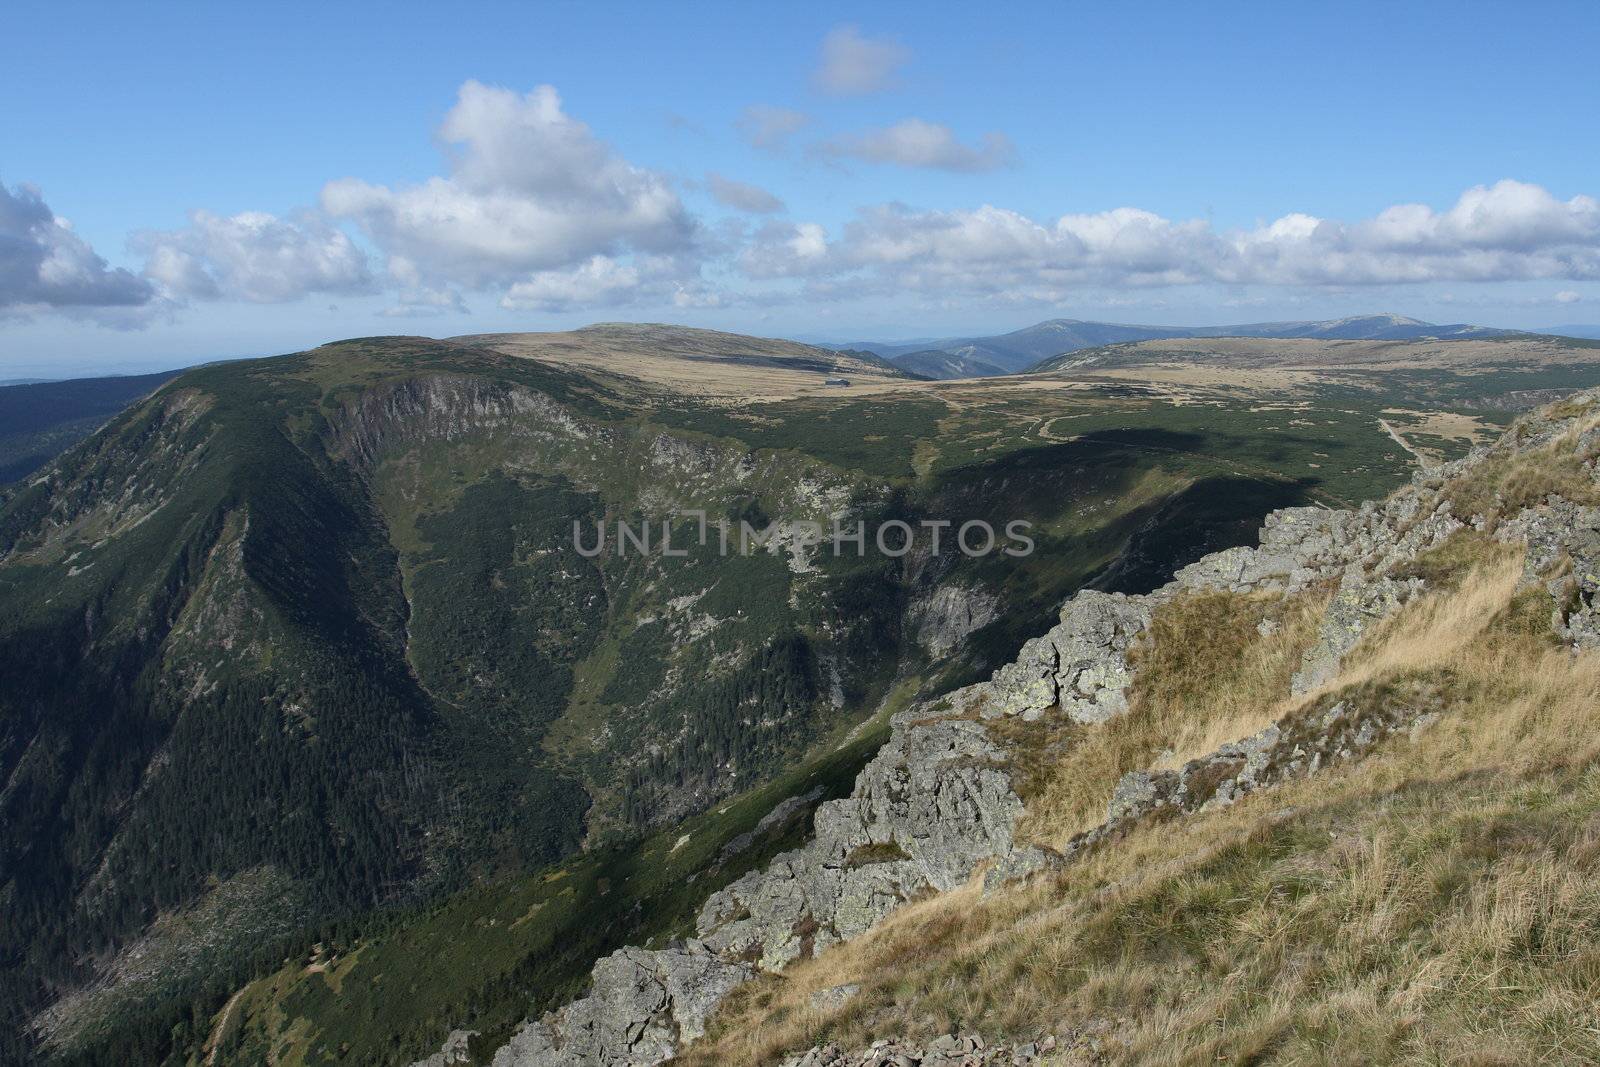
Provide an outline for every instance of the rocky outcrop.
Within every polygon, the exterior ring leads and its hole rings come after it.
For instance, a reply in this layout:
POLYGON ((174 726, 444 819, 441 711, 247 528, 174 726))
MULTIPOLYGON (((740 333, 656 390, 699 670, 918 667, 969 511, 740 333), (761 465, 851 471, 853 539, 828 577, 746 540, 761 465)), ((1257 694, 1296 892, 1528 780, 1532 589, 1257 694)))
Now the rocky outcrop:
POLYGON ((579 422, 567 409, 544 394, 528 388, 471 376, 440 374, 407 379, 381 388, 365 391, 329 424, 329 453, 349 459, 358 471, 370 471, 389 449, 428 440, 451 440, 493 428, 534 438, 586 440, 595 431, 579 422))
POLYGON ((966 719, 918 720, 902 716, 887 743, 860 774, 852 796, 817 807, 814 839, 712 895, 698 916, 698 939, 662 950, 623 948, 595 966, 589 995, 524 1026, 494 1058, 494 1067, 630 1067, 661 1063, 702 1033, 706 1018, 727 993, 762 970, 772 971, 872 928, 890 911, 920 894, 951 889, 965 882, 982 864, 1010 851, 1022 805, 1005 767, 1005 754, 980 723, 966 719))
POLYGON ((783 1061, 783 1067, 1023 1067, 1044 1062, 1046 1056, 1057 1051, 1058 1045, 1052 1036, 1039 1041, 1013 1044, 990 1044, 977 1034, 943 1036, 924 1043, 901 1040, 880 1040, 868 1048, 847 1052, 832 1044, 817 1047, 783 1061))
POLYGON ((1178 571, 1171 583, 1151 593, 1133 596, 1085 590, 1063 605, 1058 626, 1025 644, 1014 662, 999 669, 990 681, 964 695, 985 697, 981 713, 986 717, 1018 716, 1029 721, 1058 711, 1081 723, 1100 723, 1126 709, 1132 676, 1127 655, 1149 626, 1154 609, 1177 596, 1198 591, 1299 593, 1322 583, 1340 582, 1320 629, 1317 645, 1308 652, 1295 681, 1295 692, 1306 692, 1329 679, 1372 623, 1390 615, 1423 588, 1421 581, 1390 577, 1390 572, 1463 527, 1442 487, 1460 466, 1425 471, 1389 500, 1347 511, 1308 506, 1283 509, 1266 516, 1258 547, 1239 547, 1212 554, 1178 571))
POLYGON ((1528 508, 1496 530, 1497 537, 1525 542, 1524 582, 1544 584, 1552 599, 1551 629, 1563 640, 1577 648, 1600 648, 1600 508, 1556 500, 1537 508, 1528 508))
POLYGON ((579 1067, 662 1063, 685 1044, 703 1035, 708 1016, 729 992, 755 975, 749 966, 722 960, 699 942, 692 942, 658 951, 627 947, 614 953, 594 966, 592 993, 539 1020, 525 1024, 491 1061, 494 1067, 579 1067))
POLYGON ((1448 477, 1462 469, 1460 464, 1418 472, 1411 483, 1382 503, 1368 503, 1353 511, 1302 507, 1279 510, 1266 517, 1258 548, 1234 548, 1203 559, 1179 571, 1173 583, 1158 593, 1167 596, 1183 590, 1214 590, 1241 593, 1268 591, 1296 594, 1326 581, 1340 583, 1320 622, 1317 642, 1306 654, 1292 682, 1292 693, 1303 694, 1334 678, 1344 658, 1373 624, 1391 615, 1425 587, 1420 580, 1392 576, 1392 572, 1463 527, 1444 489, 1448 477))
POLYGON ((1424 702, 1412 703, 1389 700, 1362 705, 1342 700, 1293 714, 1240 741, 1228 743, 1174 771, 1128 773, 1118 782, 1108 806, 1106 821, 1068 844, 1067 855, 1073 855, 1119 834, 1141 819, 1222 808, 1257 790, 1318 771, 1325 766, 1358 757, 1395 732, 1415 730, 1437 716, 1424 702))
POLYGON ((1044 635, 1026 642, 1016 661, 999 669, 987 685, 983 714, 987 717, 1019 715, 1030 722, 1057 709, 1078 722, 1099 723, 1127 708, 1126 690, 1132 679, 1126 657, 1131 644, 1149 625, 1152 607, 1160 599, 1154 595, 1133 597, 1085 589, 1062 607, 1059 623, 1044 635))
POLYGON ((953 889, 966 881, 980 864, 1009 851, 1022 806, 1005 767, 1005 755, 979 722, 947 720, 908 725, 897 732, 858 778, 854 796, 819 806, 815 819, 816 837, 801 849, 777 857, 765 871, 750 873, 709 898, 699 917, 698 928, 707 945, 725 956, 749 960, 771 971, 867 931, 892 910, 921 893, 953 889))
POLYGON ((912 602, 906 611, 906 623, 915 632, 918 643, 930 656, 939 659, 949 655, 972 633, 994 620, 999 614, 999 597, 981 587, 947 584, 912 602))
POLYGON ((470 1040, 477 1035, 477 1031, 459 1030, 450 1031, 439 1051, 421 1060, 416 1061, 410 1067, 457 1067, 471 1063, 470 1040))
POLYGON ((1372 624, 1391 615, 1424 588, 1424 582, 1415 578, 1400 580, 1383 577, 1368 580, 1357 568, 1346 573, 1337 592, 1325 610, 1319 629, 1316 643, 1304 655, 1301 666, 1291 679, 1291 693, 1295 695, 1306 693, 1330 681, 1337 675, 1344 656, 1353 649, 1372 624))

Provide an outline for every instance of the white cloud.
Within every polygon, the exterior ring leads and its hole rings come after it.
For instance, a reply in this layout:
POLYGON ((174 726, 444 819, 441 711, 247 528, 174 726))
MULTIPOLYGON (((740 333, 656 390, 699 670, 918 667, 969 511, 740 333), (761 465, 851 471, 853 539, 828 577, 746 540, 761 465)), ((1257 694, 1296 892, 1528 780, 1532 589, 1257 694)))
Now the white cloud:
POLYGON ((963 172, 978 172, 996 169, 1012 161, 1015 147, 1003 133, 992 132, 985 135, 980 145, 970 146, 962 143, 948 126, 912 117, 891 126, 835 139, 821 144, 820 149, 826 155, 857 158, 868 162, 894 164, 907 167, 939 169, 963 172))
POLYGON ((468 309, 460 292, 449 285, 431 285, 424 281, 421 272, 414 263, 402 256, 391 256, 388 263, 388 280, 399 287, 398 302, 383 311, 383 315, 391 317, 433 317, 449 313, 467 313, 468 309))
MULTIPOLYGON (((1468 189, 1449 207, 1397 204, 1362 220, 1340 221, 1298 211, 1251 227, 1221 230, 1205 219, 1172 219, 1135 207, 1035 218, 994 204, 954 210, 921 210, 895 203, 860 208, 844 224, 749 218, 786 210, 773 192, 710 172, 704 189, 730 211, 705 224, 691 216, 665 176, 629 162, 565 112, 554 89, 546 85, 524 95, 467 81, 438 132, 449 152, 446 172, 418 184, 392 187, 347 177, 324 186, 320 210, 283 218, 254 211, 225 217, 197 210, 183 230, 137 234, 132 243, 147 255, 145 278, 110 268, 30 188, 0 189, 0 313, 46 307, 90 309, 103 322, 118 313, 136 320, 175 298, 276 302, 316 293, 385 292, 394 299, 386 314, 405 318, 466 312, 465 295, 491 294, 505 309, 553 311, 607 307, 695 308, 811 302, 916 296, 952 307, 983 300, 1005 303, 1060 303, 1091 290, 1102 305, 1125 299, 1147 305, 1163 287, 1211 286, 1219 299, 1249 301, 1263 288, 1299 290, 1275 297, 1279 304, 1318 289, 1445 282, 1588 282, 1600 279, 1600 201, 1585 195, 1562 200, 1540 186, 1509 180, 1468 189), (371 245, 382 254, 381 268, 368 260, 371 245), (364 232, 359 244, 341 225, 364 232)), ((942 125, 912 119, 819 146, 826 153, 906 166, 978 171, 1008 163, 1012 145, 1001 133, 967 145, 942 125)), ((749 110, 740 126, 753 143, 778 148, 809 120, 799 112, 749 110)), ((1578 301, 1580 289, 1548 285, 1558 303, 1578 301)), ((865 40, 850 30, 843 53, 865 40)))
POLYGON ((525 96, 468 80, 439 131, 442 142, 459 148, 452 156, 449 176, 434 177, 419 185, 392 188, 351 178, 330 182, 323 190, 322 205, 330 215, 354 220, 389 257, 404 259, 424 284, 478 289, 504 285, 631 252, 666 254, 685 250, 693 239, 695 224, 663 176, 630 164, 592 134, 588 127, 565 114, 555 88, 542 85, 525 96))
POLYGON ((502 307, 515 310, 523 309, 558 310, 577 304, 584 305, 613 302, 620 296, 630 296, 641 284, 637 267, 597 254, 575 269, 563 271, 540 271, 511 286, 500 303, 502 307))
POLYGON ((1600 202, 1583 195, 1562 202, 1540 186, 1504 179, 1494 185, 1469 188, 1450 209, 1439 213, 1424 204, 1391 206, 1373 218, 1349 224, 1297 214, 1233 239, 1234 260, 1223 269, 1243 281, 1310 285, 1426 282, 1445 279, 1484 282, 1549 278, 1600 278, 1600 202))
POLYGON ((750 213, 763 214, 782 212, 785 208, 784 202, 768 191, 755 185, 736 181, 713 172, 707 174, 707 187, 712 197, 725 206, 750 213))
POLYGON ((773 222, 762 226, 738 257, 739 268, 748 276, 754 278, 777 278, 799 276, 836 269, 838 265, 831 257, 826 230, 819 224, 808 222, 796 224, 773 222))
POLYGON ((814 74, 814 82, 819 89, 828 94, 842 96, 870 94, 889 87, 897 70, 909 60, 909 51, 899 43, 886 39, 864 38, 856 26, 845 24, 832 30, 824 37, 819 65, 814 74))
POLYGON ((9 189, 0 182, 0 315, 26 315, 39 310, 54 310, 93 317, 122 314, 151 303, 155 294, 148 282, 124 269, 113 269, 45 203, 38 188, 25 184, 9 189))
POLYGON ((252 211, 225 217, 201 210, 191 212, 188 228, 174 231, 149 231, 134 235, 132 245, 147 255, 145 274, 173 297, 207 300, 230 299, 261 303, 288 302, 313 293, 358 293, 372 291, 374 283, 366 255, 346 234, 308 211, 292 220, 252 211))
POLYGON ((859 211, 837 240, 799 247, 799 227, 760 232, 739 261, 747 275, 767 279, 783 276, 849 281, 825 289, 812 282, 816 294, 915 291, 950 299, 978 295, 1010 300, 1058 301, 1085 286, 1141 287, 1201 284, 1318 287, 1460 281, 1485 282, 1600 278, 1600 204, 1585 195, 1561 201, 1539 186, 1504 181, 1467 190, 1449 210, 1437 211, 1422 205, 1401 205, 1352 224, 1294 213, 1252 229, 1220 231, 1204 220, 1173 220, 1135 208, 1062 216, 1044 223, 993 205, 962 211, 917 211, 894 204, 859 211))
POLYGON ((790 138, 811 122, 810 117, 804 113, 790 109, 761 105, 752 105, 744 109, 735 125, 741 136, 753 147, 767 151, 780 151, 787 147, 790 138))
POLYGON ((625 261, 598 254, 573 267, 535 272, 509 287, 500 305, 507 310, 532 310, 555 312, 587 307, 620 307, 642 302, 669 303, 681 308, 719 306, 723 296, 700 282, 697 265, 673 256, 637 256, 625 261))

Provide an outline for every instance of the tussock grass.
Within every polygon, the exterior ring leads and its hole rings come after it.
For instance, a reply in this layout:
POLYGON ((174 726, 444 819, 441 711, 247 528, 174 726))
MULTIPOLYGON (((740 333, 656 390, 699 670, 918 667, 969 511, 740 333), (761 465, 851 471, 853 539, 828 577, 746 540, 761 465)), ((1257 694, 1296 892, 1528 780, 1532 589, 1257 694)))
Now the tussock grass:
POLYGON ((1584 463, 1593 456, 1577 446, 1582 434, 1600 424, 1600 418, 1591 417, 1580 421, 1558 439, 1539 448, 1491 456, 1454 481, 1446 490, 1458 517, 1510 515, 1523 508, 1541 503, 1550 495, 1556 494, 1579 504, 1600 504, 1600 488, 1584 463))
POLYGON ((1182 596, 1156 610, 1148 638, 1129 654, 1136 671, 1128 712, 1101 726, 1060 728, 1064 734, 1045 747, 1038 735, 1041 728, 1012 727, 1021 733, 1013 745, 1027 767, 1023 790, 1029 813, 1020 830, 1027 839, 1057 847, 1101 820, 1111 789, 1123 774, 1159 763, 1178 763, 1200 753, 1216 722, 1237 730, 1242 717, 1257 717, 1275 710, 1305 649, 1312 643, 1330 591, 1320 590, 1290 599, 1264 594, 1201 593, 1182 596), (1041 751, 1054 757, 1044 767, 1032 766, 1041 751))
MULTIPOLYGON (((827 1039, 858 1047, 879 1036, 976 1029, 994 1038, 1055 1034, 1089 1043, 1112 1063, 1590 1063, 1600 1061, 1600 657, 1563 651, 1547 635, 1549 599, 1542 589, 1517 590, 1521 559, 1483 544, 1461 556, 1473 566, 1369 635, 1330 690, 1432 694, 1444 716, 1414 737, 1394 739, 1365 760, 1251 796, 1231 807, 1139 830, 1054 877, 984 899, 975 886, 912 904, 867 936, 740 990, 684 1063, 754 1065, 827 1039), (863 992, 833 1010, 811 1007, 812 992, 845 982, 861 982, 863 992)), ((1087 736, 1061 760, 1061 777, 1086 773, 1107 789, 1114 768, 1149 746, 1256 723, 1286 706, 1277 685, 1308 634, 1291 616, 1271 638, 1255 634, 1252 616, 1267 610, 1315 615, 1314 604, 1261 604, 1235 599, 1177 606, 1166 615, 1124 737, 1091 754, 1087 736), (1189 637, 1235 655, 1211 676, 1163 641, 1189 637)), ((1090 785, 1044 781, 1053 834, 1092 810, 1090 785)))
POLYGON ((1469 527, 1455 531, 1441 542, 1390 572, 1390 577, 1399 580, 1418 578, 1424 580, 1431 591, 1454 590, 1477 568, 1500 558, 1516 554, 1521 550, 1515 546, 1495 541, 1483 533, 1469 527))
POLYGON ((1301 698, 1307 703, 1321 694, 1383 678, 1456 667, 1472 669, 1472 659, 1467 650, 1486 652, 1497 643, 1487 636, 1488 629, 1510 611, 1524 570, 1520 551, 1513 550, 1470 572, 1457 588, 1441 595, 1426 596, 1380 627, 1349 654, 1339 674, 1331 682, 1301 698))

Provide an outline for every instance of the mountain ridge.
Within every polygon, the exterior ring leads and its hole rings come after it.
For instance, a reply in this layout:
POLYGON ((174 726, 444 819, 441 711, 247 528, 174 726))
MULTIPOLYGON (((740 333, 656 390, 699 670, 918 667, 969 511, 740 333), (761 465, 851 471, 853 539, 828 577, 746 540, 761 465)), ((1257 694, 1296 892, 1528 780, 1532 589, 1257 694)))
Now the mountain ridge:
POLYGON ((875 352, 892 362, 910 358, 918 366, 962 371, 938 375, 942 377, 987 376, 986 368, 999 367, 1006 373, 1018 373, 1044 360, 1078 350, 1134 341, 1173 338, 1247 337, 1406 340, 1428 337, 1451 338, 1485 338, 1512 335, 1521 332, 1462 324, 1438 325, 1390 313, 1352 316, 1330 320, 1300 320, 1213 327, 1166 327, 1053 318, 1006 334, 904 343, 854 342, 845 347, 875 352), (945 352, 943 368, 933 354, 945 352))

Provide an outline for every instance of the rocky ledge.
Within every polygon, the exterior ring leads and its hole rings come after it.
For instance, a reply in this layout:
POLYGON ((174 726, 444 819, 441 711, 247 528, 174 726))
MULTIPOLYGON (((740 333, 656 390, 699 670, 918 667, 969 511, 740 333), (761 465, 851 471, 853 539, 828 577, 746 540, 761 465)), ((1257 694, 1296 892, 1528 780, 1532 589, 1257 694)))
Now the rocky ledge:
POLYGON ((982 864, 1010 851, 1022 805, 1005 767, 1005 754, 979 722, 962 719, 918 721, 902 719, 878 754, 859 775, 852 797, 821 804, 815 815, 815 836, 807 845, 776 857, 763 871, 750 873, 709 898, 698 919, 698 938, 660 950, 623 948, 595 965, 591 994, 524 1026, 493 1060, 495 1067, 562 1067, 658 1064, 702 1034, 707 1015, 727 993, 762 970, 772 971, 871 929, 890 911, 920 894, 951 889, 964 883, 982 864))

